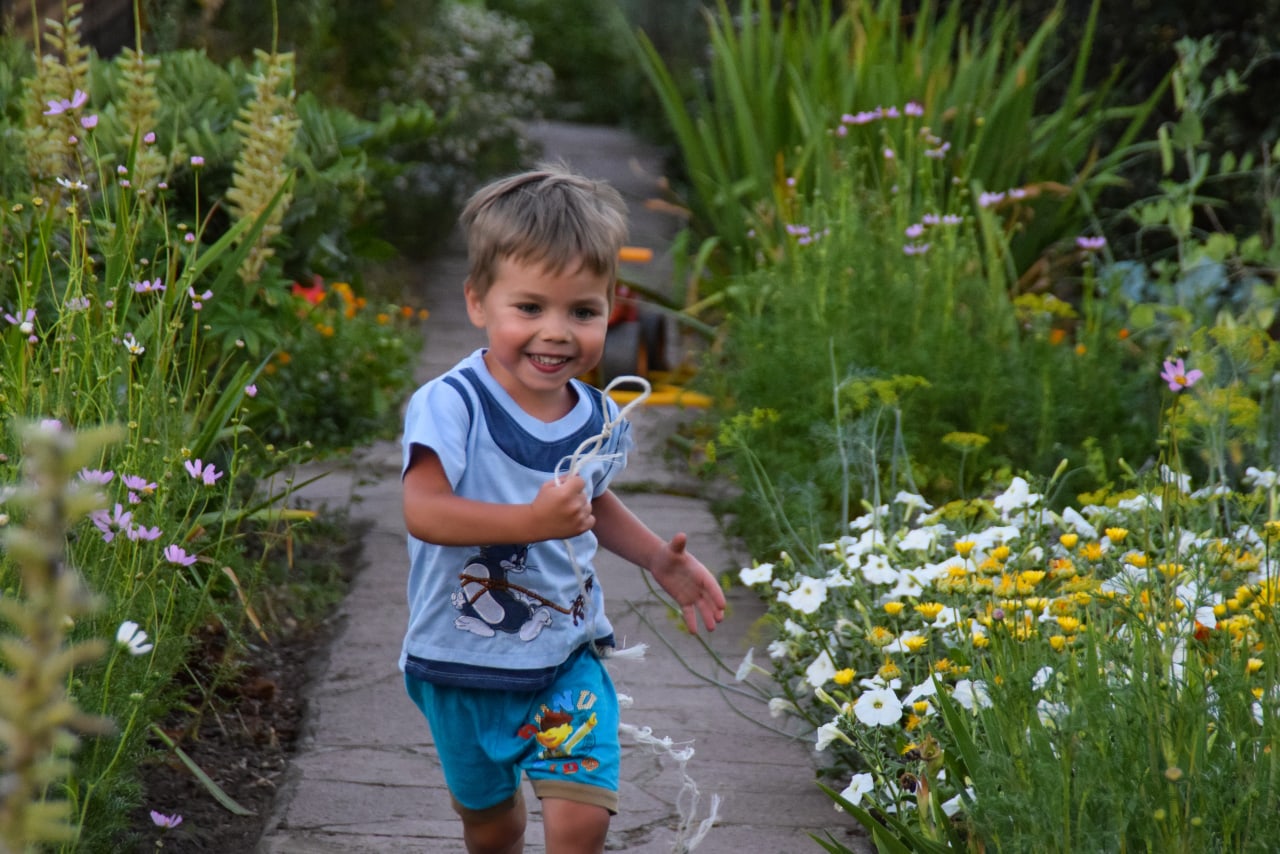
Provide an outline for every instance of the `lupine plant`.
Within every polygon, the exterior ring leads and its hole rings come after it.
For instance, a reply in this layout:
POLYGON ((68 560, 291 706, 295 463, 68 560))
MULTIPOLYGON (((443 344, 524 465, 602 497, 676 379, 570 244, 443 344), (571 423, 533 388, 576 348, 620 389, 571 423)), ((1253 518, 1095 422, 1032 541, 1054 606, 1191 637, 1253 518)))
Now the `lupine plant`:
MULTIPOLYGON (((768 648, 769 669, 747 659, 738 677, 766 672, 770 710, 809 722, 816 751, 828 758, 834 802, 864 825, 881 851, 1007 850, 1011 851, 1266 850, 1280 830, 1279 638, 1274 629, 1280 576, 1280 479, 1275 464, 1248 465, 1230 482, 1215 464, 1187 472, 1192 460, 1219 458, 1206 444, 1232 442, 1221 431, 1192 436, 1187 412, 1220 402, 1219 385, 1229 380, 1204 353, 1197 361, 1184 354, 1164 359, 1158 380, 1165 388, 1159 459, 1149 471, 1130 471, 1124 482, 1065 503, 1052 500, 1065 481, 1065 463, 1038 489, 1016 476, 999 493, 934 506, 907 490, 867 509, 840 537, 810 549, 800 542, 776 559, 742 569, 739 580, 762 592, 778 632, 768 648)), ((1274 371, 1275 343, 1259 368, 1274 371)), ((844 850, 830 837, 817 840, 829 851, 844 850)), ((1235 443, 1246 460, 1257 445, 1235 443)))

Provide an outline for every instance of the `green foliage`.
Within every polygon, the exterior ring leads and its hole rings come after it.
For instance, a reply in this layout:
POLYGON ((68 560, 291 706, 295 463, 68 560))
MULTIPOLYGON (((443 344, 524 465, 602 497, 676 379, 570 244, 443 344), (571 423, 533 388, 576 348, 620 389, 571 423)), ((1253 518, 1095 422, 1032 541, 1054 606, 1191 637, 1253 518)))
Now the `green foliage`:
POLYGON ((532 36, 531 55, 548 65, 554 74, 554 95, 547 108, 554 118, 604 124, 623 125, 635 123, 637 113, 657 106, 651 102, 647 103, 643 72, 628 40, 626 19, 618 4, 585 0, 486 0, 485 7, 527 25, 532 36))
POLYGON ((413 310, 393 305, 370 307, 344 283, 324 285, 318 281, 310 288, 296 287, 292 304, 296 317, 281 337, 279 347, 258 379, 255 398, 247 403, 247 421, 265 441, 285 447, 309 441, 319 452, 340 451, 376 438, 393 439, 400 426, 400 409, 406 389, 412 388, 417 355, 422 339, 413 310))
MULTIPOLYGON (((865 124, 883 127, 879 140, 866 144, 845 136, 835 147, 842 179, 815 203, 795 194, 781 198, 786 242, 775 249, 762 241, 755 252, 772 256, 768 265, 736 280, 726 293, 722 351, 710 380, 719 399, 731 402, 735 411, 770 410, 779 418, 742 441, 765 463, 793 517, 811 519, 822 529, 837 521, 853 498, 878 502, 878 486, 942 495, 971 495, 981 489, 983 471, 1049 469, 1065 457, 1082 464, 1085 443, 1096 443, 1108 458, 1142 459, 1151 451, 1150 428, 1158 413, 1151 370, 1157 355, 1142 351, 1121 336, 1122 320, 1101 312, 1093 287, 1093 258, 1083 251, 1074 282, 1081 299, 1077 306, 1048 295, 1029 294, 1010 302, 1002 275, 983 264, 983 239, 964 192, 940 193, 949 176, 941 160, 923 156, 938 146, 919 137, 917 119, 904 116, 865 124), (984 441, 957 449, 944 440, 950 434, 973 434, 984 441), (915 388, 891 389, 891 379, 917 377, 915 388), (886 147, 895 150, 892 167, 882 165, 886 147), (883 168, 884 178, 866 179, 883 168)), ((778 526, 757 524, 758 502, 744 501, 739 513, 752 536, 778 535, 778 526)), ((754 464, 739 456, 739 473, 754 464)))
MULTIPOLYGON (((20 798, 49 798, 28 812, 65 821, 82 850, 117 850, 139 793, 138 769, 151 750, 150 727, 183 698, 177 675, 190 671, 193 644, 210 626, 236 641, 265 630, 250 595, 260 589, 263 554, 252 546, 265 538, 284 538, 312 514, 280 508, 283 495, 265 487, 278 472, 319 453, 385 434, 396 421, 396 402, 413 382, 407 366, 422 337, 398 306, 365 312, 363 299, 345 285, 341 302, 303 321, 277 256, 263 264, 253 285, 240 275, 251 249, 280 222, 287 239, 292 221, 276 218, 292 196, 329 264, 351 267, 347 234, 360 200, 326 204, 388 175, 395 166, 379 156, 434 125, 423 107, 369 121, 304 100, 299 149, 291 131, 272 141, 243 101, 260 101, 292 126, 287 63, 261 56, 261 67, 218 67, 196 51, 142 59, 128 50, 109 64, 81 54, 74 18, 57 29, 61 50, 83 60, 63 67, 56 52, 5 69, 23 82, 24 100, 6 103, 2 136, 21 139, 24 158, 5 167, 6 201, 0 224, 0 484, 14 484, 28 455, 19 446, 18 424, 34 421, 59 434, 118 424, 122 440, 78 460, 69 509, 91 496, 103 507, 74 522, 68 536, 42 529, 45 546, 66 544, 66 565, 80 567, 102 607, 57 626, 73 643, 116 635, 118 643, 106 657, 67 674, 81 660, 73 652, 49 653, 70 696, 79 706, 116 722, 115 732, 87 741, 71 765, 64 737, 37 788, 3 786, 20 798), (336 390, 266 373, 272 356, 295 346, 312 368, 336 357, 351 383, 336 390), (320 406, 345 408, 343 419, 315 419, 322 431, 310 442, 309 423, 275 417, 272 406, 298 414, 320 406), (239 216, 226 217, 223 201, 237 174, 258 176, 258 187, 238 184, 239 216), (272 150, 244 145, 254 134, 272 150), (304 178, 293 173, 295 150, 304 178)), ((0 589, 8 621, 29 629, 17 597, 41 592, 21 573, 23 553, 9 544, 0 556, 0 589)), ((0 526, 27 522, 17 491, 0 487, 0 526)), ((50 711, 47 724, 73 724, 64 704, 50 711)), ((20 656, 6 655, 6 673, 26 672, 20 656)))
MULTIPOLYGON (((523 164, 532 154, 520 123, 539 114, 552 90, 550 67, 533 56, 531 35, 525 24, 473 3, 415 0, 386 5, 374 16, 361 0, 319 3, 314 0, 284 0, 280 4, 280 41, 298 52, 300 82, 327 105, 338 105, 387 131, 402 114, 401 133, 385 148, 372 149, 383 156, 373 163, 364 189, 351 199, 351 209, 361 220, 355 246, 393 247, 412 257, 431 250, 450 233, 461 202, 485 179, 523 164), (413 111, 432 118, 431 124, 413 118, 413 111)), ((233 57, 278 30, 266 7, 254 0, 227 0, 209 20, 188 22, 183 42, 208 46, 215 56, 233 57)), ((289 268, 295 278, 304 279, 315 273, 346 276, 343 270, 289 268)), ((325 232, 323 236, 342 247, 341 232, 325 232)), ((324 244, 295 242, 298 248, 324 244)))
POLYGON ((735 15, 723 1, 708 19, 712 51, 707 87, 691 105, 654 50, 641 39, 647 68, 675 131, 687 172, 696 227, 722 238, 736 264, 751 265, 748 232, 771 247, 781 240, 783 183, 791 179, 801 194, 828 193, 838 178, 829 157, 842 116, 864 114, 887 104, 921 103, 924 126, 951 144, 947 156, 963 186, 1002 192, 1014 187, 1029 191, 1010 239, 1015 270, 1024 270, 1052 244, 1078 232, 1088 209, 1080 205, 1116 179, 1116 172, 1132 153, 1131 139, 1156 97, 1135 108, 1112 106, 1107 85, 1085 93, 1082 73, 1092 43, 1089 33, 1076 47, 1079 57, 1061 102, 1048 110, 1036 102, 1050 70, 1041 63, 1060 16, 1050 15, 1024 44, 1019 41, 1015 10, 966 22, 955 3, 942 13, 926 3, 907 30, 898 0, 877 2, 853 3, 837 14, 829 2, 799 5, 774 15, 750 1, 735 15), (1097 132, 1118 123, 1123 129, 1117 142, 1104 153, 1092 150, 1097 132))

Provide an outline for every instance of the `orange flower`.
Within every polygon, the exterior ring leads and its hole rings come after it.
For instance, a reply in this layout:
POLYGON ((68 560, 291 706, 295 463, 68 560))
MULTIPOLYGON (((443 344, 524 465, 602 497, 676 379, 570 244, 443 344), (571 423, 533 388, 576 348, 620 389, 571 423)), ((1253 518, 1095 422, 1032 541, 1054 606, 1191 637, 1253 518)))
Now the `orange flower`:
POLYGON ((1065 339, 1067 334, 1065 330, 1060 328, 1054 328, 1050 331, 1049 338, 1049 343, 1055 346, 1061 344, 1065 339))

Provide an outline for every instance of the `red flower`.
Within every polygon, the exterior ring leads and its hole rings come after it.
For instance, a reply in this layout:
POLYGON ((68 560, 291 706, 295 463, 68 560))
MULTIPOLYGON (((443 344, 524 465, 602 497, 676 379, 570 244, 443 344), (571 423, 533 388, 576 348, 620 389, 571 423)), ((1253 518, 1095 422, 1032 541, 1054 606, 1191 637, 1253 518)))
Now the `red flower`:
POLYGON ((307 287, 297 282, 294 283, 291 290, 294 296, 302 298, 312 305, 317 305, 325 298, 325 291, 322 277, 317 274, 313 278, 311 287, 307 287))

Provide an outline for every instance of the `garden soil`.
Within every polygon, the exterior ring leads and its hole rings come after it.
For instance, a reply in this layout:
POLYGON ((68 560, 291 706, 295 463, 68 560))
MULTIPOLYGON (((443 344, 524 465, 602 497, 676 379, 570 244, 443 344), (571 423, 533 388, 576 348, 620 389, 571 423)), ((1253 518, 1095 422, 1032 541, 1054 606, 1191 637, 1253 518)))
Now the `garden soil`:
MULTIPOLYGON (((278 651, 256 676, 273 701, 238 703, 258 724, 245 730, 240 761, 219 763, 249 791, 259 788, 254 817, 235 819, 204 794, 211 810, 189 808, 203 795, 193 786, 183 798, 187 819, 166 850, 242 852, 246 854, 428 854, 464 851, 427 726, 405 694, 397 663, 405 616, 405 536, 400 505, 398 442, 386 442, 359 449, 347 460, 325 464, 323 478, 298 493, 299 506, 341 508, 366 527, 349 591, 328 630, 278 651), (246 828, 238 837, 197 824, 218 821, 246 828), (282 713, 278 721, 263 716, 269 707, 282 713)), ((809 834, 831 837, 858 853, 872 850, 863 833, 817 788, 814 740, 785 719, 772 719, 760 693, 735 680, 735 672, 750 647, 762 648, 769 638, 759 621, 765 610, 754 594, 738 585, 730 588, 728 618, 714 634, 691 637, 638 568, 602 552, 596 567, 621 646, 648 645, 644 659, 609 663, 618 691, 634 700, 623 712, 624 732, 620 811, 611 824, 607 849, 655 854, 675 851, 715 809, 716 820, 693 850, 703 854, 786 854, 821 850, 809 834), (693 752, 685 761, 630 734, 639 731, 693 752)), ((687 531, 691 549, 715 573, 731 574, 751 560, 725 534, 708 507, 707 484, 689 473, 687 460, 672 459, 667 438, 697 418, 697 410, 657 405, 638 407, 632 419, 637 448, 615 488, 631 508, 663 537, 687 531)), ((530 126, 546 157, 561 159, 574 170, 612 182, 629 202, 633 244, 655 250, 654 260, 623 274, 660 291, 671 281, 670 242, 680 223, 647 202, 661 196, 662 153, 623 130, 545 122, 530 126)), ((413 296, 430 310, 418 380, 428 380, 483 343, 466 319, 462 291, 466 257, 456 234, 434 257, 416 269, 413 296)), ((530 813, 526 852, 544 851, 539 802, 526 790, 530 813)), ((684 357, 677 335, 669 339, 672 360, 684 357)), ((748 680, 766 689, 769 682, 758 673, 748 680)), ((297 472, 299 483, 318 471, 297 472)))

